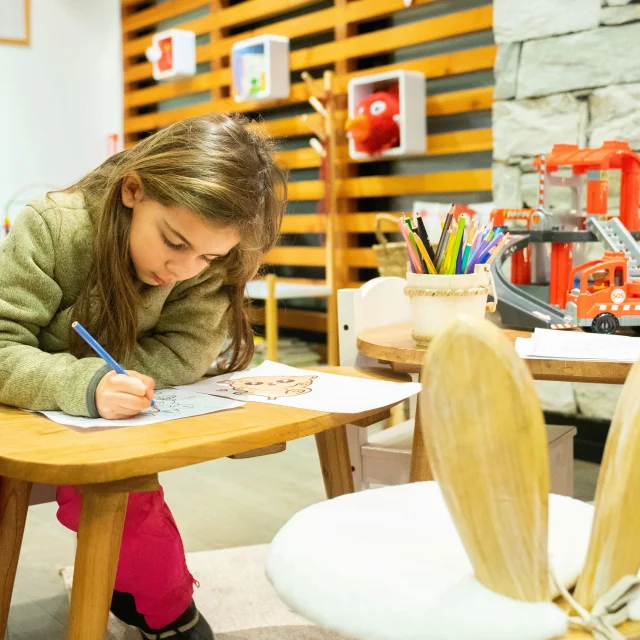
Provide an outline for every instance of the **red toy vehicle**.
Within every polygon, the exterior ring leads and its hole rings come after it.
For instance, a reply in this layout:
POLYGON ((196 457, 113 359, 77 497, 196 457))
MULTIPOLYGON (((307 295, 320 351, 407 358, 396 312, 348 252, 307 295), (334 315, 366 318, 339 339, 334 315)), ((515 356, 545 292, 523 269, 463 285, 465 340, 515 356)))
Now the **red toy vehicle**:
POLYGON ((580 274, 580 286, 568 292, 565 312, 565 322, 569 323, 604 334, 614 334, 619 326, 640 328, 640 281, 628 280, 628 258, 624 252, 606 251, 602 259, 588 262, 573 269, 570 274, 570 282, 574 282, 576 277, 580 274))

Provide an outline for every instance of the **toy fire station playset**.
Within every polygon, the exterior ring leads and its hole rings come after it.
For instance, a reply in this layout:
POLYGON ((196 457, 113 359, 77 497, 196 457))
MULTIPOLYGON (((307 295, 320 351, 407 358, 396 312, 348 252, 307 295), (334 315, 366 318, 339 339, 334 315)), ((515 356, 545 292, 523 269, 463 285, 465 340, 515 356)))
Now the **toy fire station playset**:
POLYGON ((640 156, 633 151, 626 142, 608 141, 599 149, 580 149, 576 145, 556 144, 549 155, 538 157, 534 162, 539 174, 538 205, 537 209, 495 209, 492 213, 493 225, 507 227, 524 223, 524 231, 511 230, 510 240, 492 265, 498 300, 498 310, 505 325, 523 328, 548 327, 562 329, 580 327, 600 333, 615 333, 619 327, 640 327, 640 247, 636 241, 640 236, 640 156), (604 257, 572 268, 574 244, 599 241, 605 248, 604 257), (551 212, 548 206, 548 186, 570 187, 572 196, 571 211, 551 212), (620 202, 618 216, 608 210, 609 170, 620 170, 620 202), (522 285, 543 284, 547 263, 546 244, 551 244, 548 304, 524 289, 522 285), (511 256, 511 279, 505 274, 502 265, 511 256), (571 176, 552 175, 565 167, 571 169, 571 176), (586 176, 586 201, 583 206, 583 195, 586 176))

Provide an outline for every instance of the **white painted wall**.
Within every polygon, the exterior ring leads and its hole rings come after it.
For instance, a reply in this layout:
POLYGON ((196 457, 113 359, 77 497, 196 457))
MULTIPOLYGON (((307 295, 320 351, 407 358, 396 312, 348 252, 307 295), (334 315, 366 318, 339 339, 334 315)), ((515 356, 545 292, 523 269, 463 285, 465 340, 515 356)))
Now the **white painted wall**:
MULTIPOLYGON (((5 205, 16 192, 31 184, 67 186, 99 164, 107 157, 107 135, 113 132, 122 133, 123 94, 119 0, 31 0, 31 46, 0 45, 0 216, 4 215, 5 205)), ((20 197, 21 201, 43 193, 46 187, 37 187, 20 197)), ((19 211, 22 204, 11 206, 11 218, 19 211)))

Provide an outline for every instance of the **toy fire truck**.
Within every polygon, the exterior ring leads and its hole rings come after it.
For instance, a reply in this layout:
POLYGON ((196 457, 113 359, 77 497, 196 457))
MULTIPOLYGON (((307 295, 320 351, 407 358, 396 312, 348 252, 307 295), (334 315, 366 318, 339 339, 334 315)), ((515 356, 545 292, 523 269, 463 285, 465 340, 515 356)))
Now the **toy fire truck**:
MULTIPOLYGON (((568 329, 574 324, 601 332, 615 332, 618 326, 629 327, 640 326, 640 307, 636 310, 631 303, 623 304, 617 309, 596 307, 594 311, 609 314, 598 319, 585 310, 594 300, 594 283, 588 280, 584 290, 571 291, 577 272, 571 268, 577 251, 582 251, 581 244, 598 240, 607 252, 623 252, 627 263, 624 279, 617 288, 610 277, 606 289, 635 289, 635 281, 640 281, 640 155, 632 150, 626 141, 606 141, 599 149, 582 149, 574 145, 556 144, 550 153, 539 157, 533 163, 539 174, 537 207, 526 209, 494 209, 491 216, 495 226, 508 226, 511 236, 491 266, 503 325, 530 330, 536 327, 568 329), (565 212, 549 208, 549 187, 568 187, 571 191, 571 204, 565 212), (618 173, 620 181, 620 196, 617 211, 608 196, 610 170, 618 173), (542 301, 538 295, 526 290, 526 285, 545 285, 549 286, 549 305, 542 301), (510 278, 502 265, 510 258, 510 278), (578 306, 576 295, 582 296, 578 306)), ((626 299, 637 295, 627 290, 626 299)), ((606 305, 616 304, 609 299, 606 305)))
POLYGON ((602 259, 588 262, 573 269, 570 275, 573 282, 579 276, 579 287, 573 289, 568 293, 565 311, 565 322, 572 323, 585 329, 604 334, 614 334, 619 326, 630 327, 640 330, 640 280, 629 280, 629 259, 624 251, 606 251, 602 259))

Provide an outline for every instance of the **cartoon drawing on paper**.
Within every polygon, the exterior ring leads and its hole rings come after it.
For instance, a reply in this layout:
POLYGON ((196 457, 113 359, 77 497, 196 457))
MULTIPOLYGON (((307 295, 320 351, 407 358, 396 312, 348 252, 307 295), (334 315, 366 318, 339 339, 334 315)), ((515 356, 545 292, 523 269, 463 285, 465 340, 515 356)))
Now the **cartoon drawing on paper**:
POLYGON ((402 383, 332 374, 321 371, 299 369, 279 363, 265 361, 254 369, 230 375, 226 374, 206 379, 189 386, 181 387, 185 391, 209 394, 251 403, 259 403, 334 413, 356 413, 374 408, 391 406, 419 392, 421 388, 420 383, 402 383))
POLYGON ((234 391, 233 395, 249 395, 260 396, 270 400, 274 400, 278 398, 296 396, 307 394, 312 391, 311 386, 313 381, 318 376, 311 376, 269 376, 249 377, 219 381, 219 385, 228 385, 234 391))
POLYGON ((170 389, 166 390, 161 390, 156 392, 154 398, 161 413, 179 414, 183 410, 188 410, 193 409, 193 404, 185 404, 183 400, 182 401, 178 399, 178 394, 170 389))

